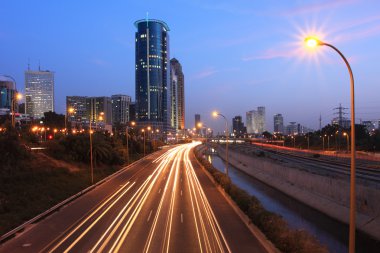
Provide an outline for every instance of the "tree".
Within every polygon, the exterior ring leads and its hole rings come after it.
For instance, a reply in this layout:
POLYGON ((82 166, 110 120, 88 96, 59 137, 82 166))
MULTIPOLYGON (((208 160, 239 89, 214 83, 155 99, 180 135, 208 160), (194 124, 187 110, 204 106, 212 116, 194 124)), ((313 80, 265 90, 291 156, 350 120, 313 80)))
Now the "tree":
POLYGON ((44 113, 44 117, 41 119, 44 123, 45 127, 56 128, 64 128, 65 124, 65 115, 61 114, 58 114, 54 112, 49 111, 44 113))

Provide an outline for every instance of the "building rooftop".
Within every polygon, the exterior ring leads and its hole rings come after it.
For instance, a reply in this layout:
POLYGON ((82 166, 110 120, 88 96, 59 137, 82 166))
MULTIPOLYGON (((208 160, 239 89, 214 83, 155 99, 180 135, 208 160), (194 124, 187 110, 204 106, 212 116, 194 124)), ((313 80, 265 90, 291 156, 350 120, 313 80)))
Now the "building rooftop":
POLYGON ((153 22, 158 23, 162 25, 163 25, 166 30, 166 31, 170 31, 170 30, 167 24, 163 21, 155 19, 140 19, 142 20, 137 20, 134 24, 137 29, 138 25, 138 24, 146 22, 153 22))

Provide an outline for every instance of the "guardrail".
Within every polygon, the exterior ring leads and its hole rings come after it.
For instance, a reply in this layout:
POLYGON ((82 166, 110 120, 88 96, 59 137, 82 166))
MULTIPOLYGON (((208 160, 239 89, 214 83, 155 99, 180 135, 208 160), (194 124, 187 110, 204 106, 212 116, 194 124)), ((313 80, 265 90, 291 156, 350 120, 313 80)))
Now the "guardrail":
POLYGON ((66 199, 61 202, 50 208, 44 212, 27 221, 21 225, 8 232, 0 237, 0 244, 1 244, 10 239, 17 233, 24 230, 26 226, 35 223, 44 218, 59 210, 60 208, 81 196, 114 177, 115 177, 137 163, 144 159, 148 158, 157 152, 157 151, 154 152, 124 167, 118 171, 112 174, 92 185, 83 190, 76 194, 66 199))

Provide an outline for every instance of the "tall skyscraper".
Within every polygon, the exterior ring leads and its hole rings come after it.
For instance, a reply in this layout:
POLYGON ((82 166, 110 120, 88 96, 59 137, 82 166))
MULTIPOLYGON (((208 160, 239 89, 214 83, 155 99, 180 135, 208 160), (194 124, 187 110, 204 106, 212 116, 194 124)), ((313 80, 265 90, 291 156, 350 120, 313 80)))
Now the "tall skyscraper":
POLYGON ((284 133, 284 129, 283 118, 282 114, 275 114, 274 117, 274 133, 278 133, 282 134, 284 133))
POLYGON ((163 21, 151 19, 139 20, 134 23, 137 30, 135 34, 135 68, 136 114, 136 118, 140 126, 149 125, 155 128, 160 128, 164 131, 168 130, 170 115, 170 101, 168 92, 169 80, 169 33, 168 35, 169 27, 163 21))
POLYGON ((182 67, 177 59, 174 58, 170 60, 170 80, 171 114, 171 127, 177 130, 176 131, 185 129, 185 105, 184 82, 184 76, 182 71, 182 67))
POLYGON ((25 90, 26 112, 28 114, 34 118, 41 118, 44 116, 44 112, 54 111, 54 72, 46 71, 33 71, 29 70, 25 72, 25 90))
POLYGON ((247 133, 250 134, 260 134, 265 131, 266 127, 265 126, 265 107, 257 107, 257 110, 252 110, 247 112, 246 115, 246 119, 247 133))
POLYGON ((112 108, 112 124, 125 124, 130 121, 130 115, 129 108, 131 101, 131 97, 127 95, 116 94, 118 95, 113 95, 111 96, 112 108))

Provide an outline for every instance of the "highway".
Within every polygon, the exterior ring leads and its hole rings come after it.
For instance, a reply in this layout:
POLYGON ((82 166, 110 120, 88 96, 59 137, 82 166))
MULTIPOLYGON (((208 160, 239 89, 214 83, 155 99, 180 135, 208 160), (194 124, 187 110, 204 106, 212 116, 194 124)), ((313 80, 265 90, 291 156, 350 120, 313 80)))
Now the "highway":
POLYGON ((121 173, 82 196, 40 222, 29 227, 22 233, 0 246, 0 252, 266 252, 262 246, 252 234, 196 162, 191 149, 200 143, 192 143, 165 149, 154 154, 142 160, 127 168, 121 173))

